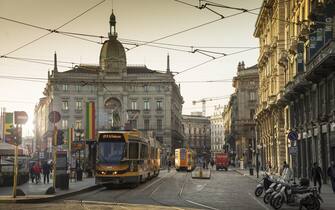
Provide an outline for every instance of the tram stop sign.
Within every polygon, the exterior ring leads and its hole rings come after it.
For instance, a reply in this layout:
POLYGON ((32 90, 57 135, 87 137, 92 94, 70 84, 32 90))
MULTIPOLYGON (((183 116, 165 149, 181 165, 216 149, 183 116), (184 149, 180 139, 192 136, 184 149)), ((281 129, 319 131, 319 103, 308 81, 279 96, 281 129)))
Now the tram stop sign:
POLYGON ((49 113, 48 118, 51 123, 56 123, 60 121, 61 117, 60 113, 56 111, 53 111, 49 113))
POLYGON ((298 138, 298 133, 295 131, 290 131, 288 135, 288 139, 292 141, 296 141, 298 138))
POLYGON ((15 111, 14 114, 14 118, 15 124, 21 124, 21 125, 26 123, 28 119, 28 116, 26 112, 24 111, 15 111))

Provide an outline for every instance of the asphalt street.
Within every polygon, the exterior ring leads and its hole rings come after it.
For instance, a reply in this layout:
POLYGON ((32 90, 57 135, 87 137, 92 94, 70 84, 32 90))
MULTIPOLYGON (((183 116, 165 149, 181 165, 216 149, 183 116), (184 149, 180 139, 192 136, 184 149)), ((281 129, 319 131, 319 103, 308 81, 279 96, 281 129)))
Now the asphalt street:
MULTIPOLYGON (((262 198, 256 198, 254 195, 254 190, 257 183, 252 179, 246 176, 242 176, 233 170, 225 171, 212 171, 210 179, 192 179, 191 174, 186 172, 178 172, 171 170, 170 172, 162 171, 159 176, 141 185, 134 189, 123 188, 111 189, 101 188, 97 190, 71 197, 48 204, 8 204, 4 205, 0 204, 0 209, 45 209, 47 205, 49 210, 56 209, 148 209, 199 209, 222 210, 269 210, 273 208, 263 203, 262 198)), ((281 209, 287 210, 298 209, 297 207, 283 206, 281 209)))

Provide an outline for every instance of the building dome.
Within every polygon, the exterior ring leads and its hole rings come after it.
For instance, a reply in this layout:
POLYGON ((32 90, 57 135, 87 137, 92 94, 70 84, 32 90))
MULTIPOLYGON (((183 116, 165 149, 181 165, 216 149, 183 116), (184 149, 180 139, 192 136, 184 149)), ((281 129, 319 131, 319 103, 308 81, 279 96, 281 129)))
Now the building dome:
POLYGON ((111 71, 116 72, 114 71, 119 71, 126 68, 126 57, 125 50, 122 44, 116 38, 111 38, 103 43, 103 45, 100 52, 100 66, 103 71, 111 71))
POLYGON ((117 40, 116 25, 116 19, 114 13, 112 12, 109 23, 110 23, 110 26, 109 39, 104 42, 100 52, 100 61, 99 63, 102 70, 104 71, 119 72, 126 69, 126 57, 125 50, 122 44, 117 40))

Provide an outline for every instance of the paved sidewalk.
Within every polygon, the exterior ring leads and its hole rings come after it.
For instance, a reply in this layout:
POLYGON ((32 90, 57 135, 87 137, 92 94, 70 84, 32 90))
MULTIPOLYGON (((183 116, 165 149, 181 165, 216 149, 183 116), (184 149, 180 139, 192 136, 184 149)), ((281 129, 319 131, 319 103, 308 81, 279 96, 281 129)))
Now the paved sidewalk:
POLYGON ((13 187, 0 187, 0 203, 3 202, 43 202, 52 200, 67 196, 76 194, 81 192, 85 192, 99 188, 101 186, 95 185, 95 178, 83 178, 83 181, 69 181, 69 190, 62 190, 58 188, 56 190, 56 194, 52 195, 45 195, 47 189, 52 186, 52 180, 49 184, 37 183, 39 184, 28 182, 17 187, 17 188, 22 190, 26 195, 24 196, 18 196, 14 199, 12 196, 13 187))
MULTIPOLYGON (((322 199, 323 197, 324 202, 322 203, 321 204, 321 209, 324 210, 333 210, 335 206, 335 194, 332 189, 331 184, 324 184, 322 185, 321 194, 322 199)), ((252 177, 250 174, 249 169, 231 168, 231 170, 232 170, 255 181, 256 182, 262 179, 261 170, 259 173, 259 177, 258 180, 256 176, 256 172, 254 169, 254 174, 252 177)), ((311 185, 314 185, 312 184, 314 183, 310 182, 311 185)))

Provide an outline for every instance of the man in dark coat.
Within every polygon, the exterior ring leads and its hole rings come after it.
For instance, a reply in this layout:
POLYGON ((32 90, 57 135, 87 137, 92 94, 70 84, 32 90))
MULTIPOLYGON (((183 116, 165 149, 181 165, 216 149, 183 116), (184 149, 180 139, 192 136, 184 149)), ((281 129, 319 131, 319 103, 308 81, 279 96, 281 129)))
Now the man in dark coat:
POLYGON ((318 166, 317 162, 314 162, 313 165, 311 172, 311 176, 312 176, 314 183, 314 185, 315 187, 317 182, 318 184, 318 189, 321 194, 322 178, 322 170, 320 166, 318 166))
POLYGON ((333 191, 335 194, 335 166, 334 161, 331 161, 331 165, 330 166, 327 170, 327 174, 330 178, 330 179, 332 186, 333 191))
POLYGON ((44 184, 45 184, 47 180, 48 185, 49 183, 49 177, 51 169, 51 166, 47 163, 49 162, 45 161, 42 167, 43 171, 43 176, 44 184))

